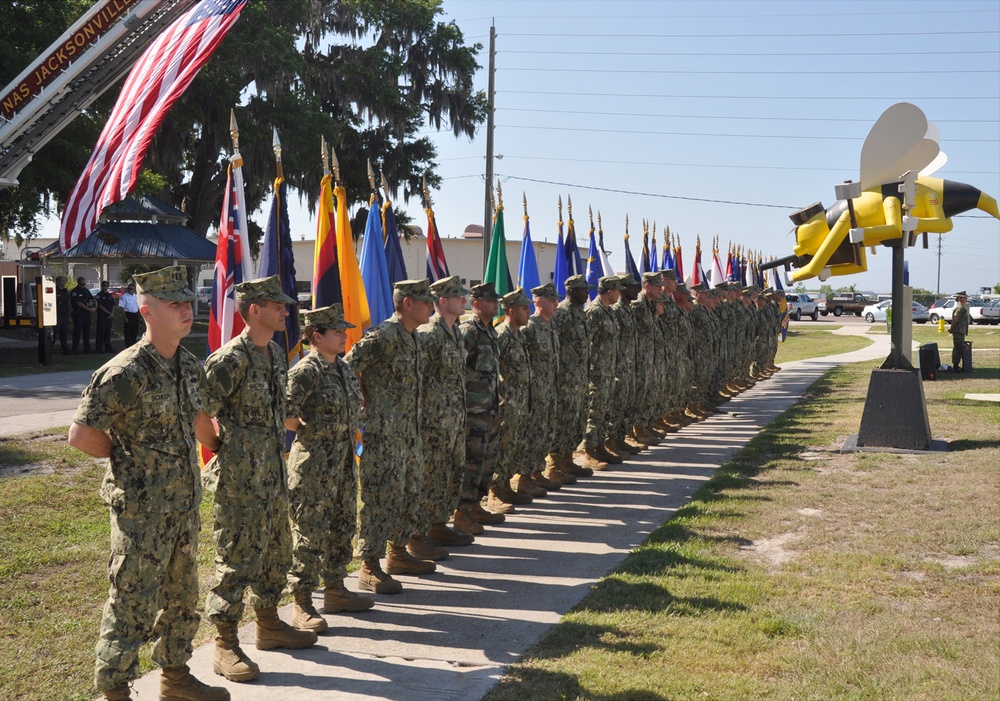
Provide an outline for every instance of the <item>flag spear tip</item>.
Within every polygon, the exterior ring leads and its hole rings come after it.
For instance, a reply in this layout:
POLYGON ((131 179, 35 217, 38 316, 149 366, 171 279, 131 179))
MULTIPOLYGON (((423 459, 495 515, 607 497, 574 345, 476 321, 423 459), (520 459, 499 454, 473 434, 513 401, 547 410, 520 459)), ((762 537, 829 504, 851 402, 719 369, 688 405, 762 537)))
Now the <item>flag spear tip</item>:
POLYGON ((321 136, 321 157, 323 165, 324 177, 331 174, 328 150, 325 141, 325 136, 321 136))
POLYGON ((370 185, 371 190, 377 190, 375 183, 374 173, 372 165, 370 158, 367 161, 368 178, 370 185))
POLYGON ((335 179, 337 183, 341 183, 340 165, 334 148, 331 144, 330 149, 330 155, 335 179))
POLYGON ((382 188, 385 194, 387 204, 390 200, 389 191, 389 185, 383 171, 380 171, 381 183, 382 188))
POLYGON ((524 217, 527 218, 528 216, 527 209, 526 194, 523 190, 522 193, 522 200, 524 213, 524 217))
POLYGON ((572 219, 572 205, 571 196, 567 194, 567 209, 569 218, 572 219))
POLYGON ((235 110, 231 108, 230 125, 230 134, 233 145, 233 150, 238 152, 239 148, 238 142, 239 138, 239 130, 235 115, 235 110))
POLYGON ((422 192, 424 201, 424 205, 426 209, 431 209, 431 201, 429 191, 427 186, 426 175, 422 176, 422 192))
POLYGON ((598 210, 598 216, 597 214, 598 224, 598 229, 602 228, 602 219, 600 210, 598 210))

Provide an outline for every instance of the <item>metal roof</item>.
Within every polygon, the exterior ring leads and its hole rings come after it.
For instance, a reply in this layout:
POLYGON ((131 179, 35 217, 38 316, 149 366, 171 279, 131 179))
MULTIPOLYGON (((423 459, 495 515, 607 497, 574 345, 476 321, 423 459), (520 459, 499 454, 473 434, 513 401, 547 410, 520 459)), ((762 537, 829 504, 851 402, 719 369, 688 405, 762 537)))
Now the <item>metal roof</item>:
POLYGON ((102 219, 106 218, 111 220, 132 218, 149 219, 155 216, 176 219, 182 222, 189 220, 192 216, 154 196, 146 195, 138 198, 130 196, 121 201, 105 207, 102 212, 102 219))
POLYGON ((212 262, 216 257, 216 245, 208 241, 189 228, 175 224, 143 222, 104 222, 99 224, 94 233, 64 254, 59 252, 58 240, 44 248, 41 254, 45 256, 72 258, 159 259, 212 262))

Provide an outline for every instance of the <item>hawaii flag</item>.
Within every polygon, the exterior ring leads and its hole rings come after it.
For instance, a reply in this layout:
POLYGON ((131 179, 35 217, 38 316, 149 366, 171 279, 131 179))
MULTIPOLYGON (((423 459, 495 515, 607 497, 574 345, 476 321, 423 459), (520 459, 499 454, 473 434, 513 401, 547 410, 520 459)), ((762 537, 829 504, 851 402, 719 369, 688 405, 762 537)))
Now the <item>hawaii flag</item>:
POLYGON ((247 235, 241 166, 243 160, 236 154, 229 168, 219 228, 208 333, 208 349, 211 354, 241 332, 245 325, 236 309, 234 286, 252 277, 249 271, 250 261, 249 244, 247 235))

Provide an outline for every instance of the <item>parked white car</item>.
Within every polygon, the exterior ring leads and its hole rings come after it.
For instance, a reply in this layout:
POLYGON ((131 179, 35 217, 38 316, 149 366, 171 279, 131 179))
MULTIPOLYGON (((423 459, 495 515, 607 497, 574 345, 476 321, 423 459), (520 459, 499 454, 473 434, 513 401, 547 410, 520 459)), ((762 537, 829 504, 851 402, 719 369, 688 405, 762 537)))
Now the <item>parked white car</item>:
MULTIPOLYGON (((891 306, 891 300, 885 300, 876 304, 866 306, 862 312, 862 316, 868 323, 883 322, 886 320, 886 312, 891 306)), ((912 321, 921 324, 927 323, 929 318, 928 309, 923 305, 917 302, 912 302, 912 321)))
MULTIPOLYGON (((970 319, 972 323, 981 325, 990 324, 997 325, 1000 321, 1000 309, 989 307, 980 299, 969 299, 970 311, 970 319)), ((929 309, 930 321, 935 324, 940 319, 950 322, 957 304, 956 300, 952 298, 938 299, 929 309)))

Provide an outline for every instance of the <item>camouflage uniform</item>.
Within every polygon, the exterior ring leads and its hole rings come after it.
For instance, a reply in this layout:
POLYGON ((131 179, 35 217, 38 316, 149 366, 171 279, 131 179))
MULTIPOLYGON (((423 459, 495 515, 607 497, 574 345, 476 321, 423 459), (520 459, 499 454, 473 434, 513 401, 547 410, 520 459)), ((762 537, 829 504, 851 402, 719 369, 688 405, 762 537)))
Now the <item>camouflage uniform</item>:
POLYGON ((425 465, 423 499, 421 513, 424 519, 423 530, 434 524, 447 522, 455 510, 459 500, 464 473, 466 406, 465 373, 465 352, 458 324, 449 327, 441 315, 437 315, 428 323, 417 328, 424 359, 423 388, 420 399, 420 432, 425 465))
POLYGON ((695 338, 701 339, 702 348, 694 364, 693 403, 700 405, 707 405, 715 361, 715 352, 713 335, 716 329, 712 319, 711 312, 703 305, 695 304, 690 316, 695 338))
POLYGON ((536 313, 522 330, 526 344, 530 364, 531 382, 531 412, 525 431, 527 450, 525 467, 537 470, 543 469, 546 455, 552 451, 557 428, 555 420, 558 408, 557 382, 559 363, 559 340, 554 318, 548 322, 536 313))
MULTIPOLYGON (((949 330, 953 337, 952 364, 952 372, 958 372, 964 361, 964 354, 965 340, 968 333, 971 319, 970 306, 967 301, 955 305, 953 317, 949 330)), ((964 291, 955 295, 956 298, 965 295, 964 291)))
POLYGON ((682 410, 690 403, 692 394, 692 379, 694 375, 694 364, 698 347, 695 342, 692 319, 690 313, 682 309, 678 319, 679 337, 676 341, 678 363, 676 367, 677 379, 676 407, 678 411, 682 410))
POLYGON ((111 459, 99 492, 110 508, 111 554, 108 565, 109 593, 103 611, 96 657, 95 685, 100 692, 139 677, 139 648, 149 638, 156 638, 151 660, 164 667, 185 665, 192 655, 191 641, 199 625, 196 549, 198 544, 201 485, 193 424, 196 413, 202 412, 206 378, 196 358, 184 348, 179 346, 176 361, 164 360, 147 340, 141 339, 95 372, 73 421, 111 435, 111 459))
POLYGON ((656 315, 656 303, 647 299, 642 293, 632 304, 633 317, 635 321, 637 338, 636 377, 643 378, 643 391, 639 393, 640 400, 637 407, 637 417, 634 424, 649 425, 657 418, 655 414, 655 404, 657 400, 657 393, 663 389, 660 380, 661 369, 664 365, 662 337, 656 315))
POLYGON ((289 371, 286 395, 287 415, 301 419, 288 459, 288 493, 291 522, 293 561, 287 578, 291 591, 311 591, 318 587, 320 577, 327 583, 343 580, 353 555, 352 537, 357 529, 357 505, 358 485, 354 446, 358 427, 362 395, 357 376, 343 358, 330 363, 318 352, 314 350, 289 371))
POLYGON ((582 446, 587 449, 602 448, 609 437, 609 431, 613 418, 610 404, 615 383, 615 359, 618 353, 617 325, 613 311, 601 303, 600 298, 596 298, 586 307, 590 343, 587 423, 582 446))
POLYGON ((556 455, 570 453, 576 449, 585 432, 587 420, 587 393, 590 358, 590 338, 588 318, 583 309, 572 305, 567 297, 560 303, 553 321, 558 332, 559 350, 559 362, 556 393, 559 398, 556 423, 557 431, 552 452, 556 455))
POLYGON ((505 320, 497 328, 500 372, 499 387, 501 426, 495 482, 508 482, 516 474, 530 474, 526 439, 532 400, 531 385, 530 360, 524 335, 520 329, 516 330, 505 320))
POLYGON ((206 607, 209 619, 217 623, 237 623, 242 619, 245 589, 250 586, 255 596, 254 607, 262 609, 277 607, 292 560, 288 508, 286 469, 284 457, 285 433, 285 393, 287 381, 286 353, 275 343, 268 341, 269 358, 254 346, 246 329, 241 334, 210 355, 205 365, 208 380, 209 414, 218 418, 221 445, 218 453, 209 466, 210 483, 214 486, 214 531, 216 582, 208 593, 206 607))
POLYGON ((358 550, 363 560, 378 559, 384 555, 387 541, 404 547, 410 535, 420 530, 420 496, 423 479, 423 459, 418 424, 418 411, 421 390, 422 362, 418 335, 406 331, 397 315, 370 329, 352 348, 346 359, 354 371, 361 376, 366 399, 361 413, 364 447, 359 468, 361 504, 358 550))
POLYGON ((614 405, 614 418, 611 436, 613 440, 623 441, 627 433, 637 421, 637 400, 639 395, 636 378, 638 344, 638 335, 636 323, 630 302, 623 297, 612 308, 618 328, 618 352, 616 361, 616 376, 618 380, 613 391, 614 405))
POLYGON ((465 472, 462 485, 460 504, 465 505, 477 503, 487 492, 497 466, 497 453, 500 430, 499 401, 499 348, 496 330, 491 325, 482 323, 477 317, 462 323, 460 327, 465 354, 466 422, 465 442, 465 472))
POLYGON ((681 408, 678 404, 679 376, 678 367, 680 363, 679 358, 681 352, 680 337, 681 332, 680 309, 674 300, 668 296, 663 299, 664 311, 659 320, 659 326, 662 337, 663 358, 661 368, 662 380, 661 401, 658 407, 657 418, 663 417, 681 408))

